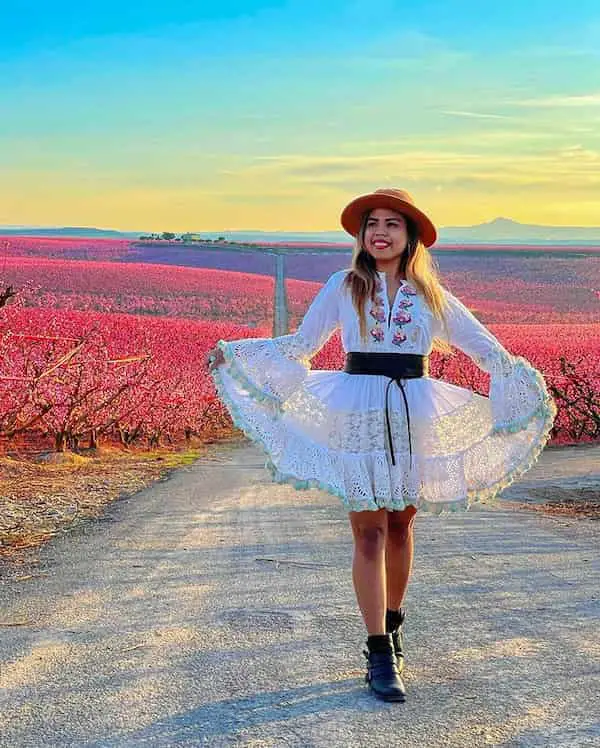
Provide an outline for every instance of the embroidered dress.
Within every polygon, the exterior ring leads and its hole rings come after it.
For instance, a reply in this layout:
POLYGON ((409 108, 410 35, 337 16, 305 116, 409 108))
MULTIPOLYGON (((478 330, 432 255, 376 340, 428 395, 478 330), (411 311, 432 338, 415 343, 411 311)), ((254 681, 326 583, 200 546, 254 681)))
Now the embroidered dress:
POLYGON ((291 483, 298 489, 318 488, 339 497, 347 510, 401 510, 409 504, 431 512, 469 508, 470 503, 490 501, 534 464, 546 443, 557 411, 540 372, 521 356, 512 356, 458 299, 442 286, 448 301, 448 336, 418 290, 403 280, 390 307, 385 273, 379 270, 375 301, 367 299, 365 309, 369 330, 368 341, 361 341, 358 318, 348 289, 341 286, 348 270, 333 273, 314 299, 295 333, 273 338, 254 338, 217 342, 226 361, 211 372, 218 393, 237 427, 263 448, 273 481, 291 483), (385 396, 390 377, 311 369, 310 360, 339 327, 344 351, 431 354, 433 337, 442 338, 469 356, 490 378, 489 397, 429 376, 402 379, 407 403, 395 383, 390 387, 388 403, 395 464, 390 459, 385 413, 385 396), (413 461, 409 459, 406 404, 409 408, 413 461))

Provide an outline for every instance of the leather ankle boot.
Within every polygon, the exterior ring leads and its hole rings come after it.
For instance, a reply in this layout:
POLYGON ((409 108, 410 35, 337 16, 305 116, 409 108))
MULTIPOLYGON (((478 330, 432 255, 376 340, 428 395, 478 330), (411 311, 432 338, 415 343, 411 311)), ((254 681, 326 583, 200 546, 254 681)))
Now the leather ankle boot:
POLYGON ((406 699, 406 690, 399 671, 394 651, 391 634, 369 636, 367 642, 367 649, 362 651, 367 659, 367 671, 365 679, 371 689, 377 698, 385 701, 402 702, 406 699))
POLYGON ((402 673, 404 666, 404 647, 402 625, 405 619, 405 612, 401 607, 399 611, 387 609, 386 614, 386 632, 391 634, 399 672, 402 673))

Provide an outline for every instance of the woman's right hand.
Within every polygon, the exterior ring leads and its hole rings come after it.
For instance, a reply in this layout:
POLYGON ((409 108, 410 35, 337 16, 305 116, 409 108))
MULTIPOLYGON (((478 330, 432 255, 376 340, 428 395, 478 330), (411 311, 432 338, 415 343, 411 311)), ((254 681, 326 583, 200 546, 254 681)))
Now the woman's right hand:
POLYGON ((206 362, 210 371, 214 370, 218 366, 225 363, 224 355, 222 350, 217 346, 210 351, 209 351, 206 357, 206 362), (214 360, 209 360, 212 358, 214 360))

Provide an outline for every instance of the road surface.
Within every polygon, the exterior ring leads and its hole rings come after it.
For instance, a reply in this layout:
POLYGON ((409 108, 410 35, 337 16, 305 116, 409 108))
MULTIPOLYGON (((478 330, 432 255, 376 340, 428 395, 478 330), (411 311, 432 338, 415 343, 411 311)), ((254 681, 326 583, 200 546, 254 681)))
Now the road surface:
MULTIPOLYGON (((271 483, 258 447, 244 442, 213 447, 205 458, 132 497, 112 504, 101 521, 87 522, 43 548, 39 565, 6 577, 0 589, 0 746, 209 746, 296 747, 445 746, 600 746, 600 522, 558 517, 505 507, 439 517, 417 514, 415 566, 406 604, 407 703, 390 705, 375 700, 364 686, 363 628, 351 583, 352 542, 347 517, 335 496, 271 483)), ((553 450, 548 449, 528 475, 529 483, 552 480, 553 450)))

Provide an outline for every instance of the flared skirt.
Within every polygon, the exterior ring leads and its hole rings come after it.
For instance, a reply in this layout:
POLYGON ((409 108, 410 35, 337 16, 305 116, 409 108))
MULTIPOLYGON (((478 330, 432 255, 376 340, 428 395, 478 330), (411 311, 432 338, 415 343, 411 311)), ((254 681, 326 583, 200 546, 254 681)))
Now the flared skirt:
POLYGON ((387 401, 391 433, 391 445, 386 425, 386 388, 390 380, 386 376, 351 374, 342 371, 310 370, 301 384, 281 403, 258 397, 223 364, 212 374, 216 387, 236 426, 264 450, 267 466, 274 481, 291 483, 298 489, 320 489, 337 496, 348 511, 387 509, 400 511, 409 505, 437 513, 446 510, 466 509, 473 502, 491 502, 504 489, 530 468, 547 442, 555 413, 546 406, 531 413, 513 429, 495 430, 490 399, 466 388, 428 376, 403 380, 406 403, 396 382, 391 383, 387 401))

